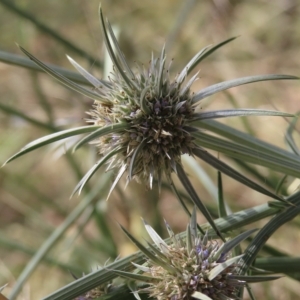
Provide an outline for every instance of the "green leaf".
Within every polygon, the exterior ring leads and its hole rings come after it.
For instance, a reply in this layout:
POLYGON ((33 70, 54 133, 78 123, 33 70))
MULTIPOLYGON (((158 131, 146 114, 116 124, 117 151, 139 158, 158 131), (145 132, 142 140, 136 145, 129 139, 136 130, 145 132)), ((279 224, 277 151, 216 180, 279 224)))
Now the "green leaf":
POLYGON ((219 217, 223 217, 227 216, 226 206, 225 201, 223 195, 223 191, 222 176, 220 171, 217 172, 218 176, 218 211, 219 217))
POLYGON ((218 92, 226 90, 230 88, 242 85, 261 81, 278 80, 290 80, 299 79, 299 78, 295 76, 276 74, 269 74, 265 75, 259 75, 239 78, 215 84, 201 90, 193 96, 192 101, 193 104, 196 104, 201 100, 205 98, 218 92))
POLYGON ((101 126, 97 126, 93 125, 91 126, 86 126, 65 130, 45 136, 31 142, 24 147, 17 153, 11 157, 5 162, 3 166, 14 159, 34 150, 48 144, 67 138, 77 135, 94 131, 100 127, 101 126))
POLYGON ((246 145, 234 143, 199 131, 200 132, 192 132, 192 135, 196 138, 196 142, 199 146, 203 147, 220 152, 234 159, 242 160, 242 161, 260 165, 277 171, 283 173, 296 177, 300 177, 300 157, 291 153, 290 153, 285 157, 278 155, 272 151, 264 150, 261 151, 259 148, 253 148, 246 145))
POLYGON ((134 74, 127 63, 125 58, 120 48, 119 44, 115 35, 113 31, 109 21, 107 19, 107 26, 113 43, 116 51, 116 55, 117 55, 122 65, 122 70, 125 69, 125 71, 128 75, 129 76, 128 78, 136 90, 139 90, 140 88, 138 84, 136 82, 136 78, 134 74))
MULTIPOLYGON (((44 72, 37 64, 33 62, 28 58, 15 54, 3 51, 0 51, 0 61, 5 63, 8 64, 21 67, 40 72, 44 72)), ((59 73, 72 81, 85 85, 90 85, 81 75, 76 72, 71 71, 67 69, 55 65, 49 64, 48 65, 49 67, 56 72, 59 73)))
POLYGON ((208 46, 199 51, 189 62, 183 69, 176 79, 177 82, 181 84, 185 79, 188 74, 196 67, 199 62, 198 63, 198 59, 200 59, 205 51, 210 47, 208 46))
POLYGON ((229 38, 217 44, 208 50, 206 50, 210 47, 205 48, 205 52, 204 52, 200 55, 198 57, 193 63, 189 69, 189 74, 193 69, 193 68, 199 64, 202 61, 213 53, 218 49, 232 41, 236 39, 238 37, 231 37, 233 38, 229 38))
POLYGON ((102 33, 103 33, 104 43, 105 41, 106 48, 111 58, 111 59, 115 66, 118 70, 119 73, 122 77, 128 86, 128 87, 133 88, 134 88, 134 85, 130 79, 125 73, 123 70, 123 69, 115 55, 111 44, 107 33, 105 22, 102 12, 101 5, 99 8, 99 15, 102 33))
POLYGON ((207 51, 206 51, 209 47, 209 46, 202 49, 194 56, 184 68, 177 78, 177 82, 181 83, 190 72, 203 60, 214 52, 219 48, 228 43, 234 40, 237 37, 232 37, 234 38, 230 38, 222 42, 217 44, 207 51))
POLYGON ((68 59, 70 62, 83 77, 95 87, 98 88, 102 88, 100 87, 105 86, 111 88, 111 86, 108 82, 104 81, 98 79, 88 72, 82 67, 73 59, 70 56, 66 55, 68 59))
POLYGON ((19 46, 22 51, 32 60, 47 73, 54 78, 64 85, 68 87, 73 90, 74 90, 86 96, 87 97, 105 104, 110 104, 110 101, 104 99, 104 97, 87 89, 86 89, 70 80, 62 75, 58 73, 36 58, 28 52, 23 48, 19 46))
POLYGON ((259 229, 251 229, 242 233, 230 240, 223 244, 219 249, 214 255, 214 260, 218 260, 219 258, 222 254, 226 254, 241 243, 243 241, 247 238, 253 233, 257 231, 259 229))
POLYGON ((240 182, 249 187, 263 194, 275 199, 282 201, 284 201, 283 199, 254 182, 232 168, 206 151, 202 149, 198 148, 194 148, 193 150, 193 154, 209 164, 213 167, 225 174, 240 182))
POLYGON ((176 167, 177 169, 177 175, 182 184, 190 196, 194 203, 202 213, 212 227, 220 238, 224 241, 226 241, 225 240, 221 233, 214 222, 209 212, 200 199, 197 194, 190 182, 186 174, 181 165, 177 163, 176 167))
MULTIPOLYGON (((117 54, 123 66, 126 71, 130 76, 132 80, 130 81, 134 84, 135 84, 134 79, 135 81, 135 76, 128 64, 120 48, 119 44, 115 35, 112 29, 110 22, 107 20, 108 29, 113 43, 116 50, 116 54, 117 54)), ((137 87, 139 86, 135 85, 136 88, 139 88, 137 87)))
POLYGON ((268 257, 264 257, 258 258, 255 261, 255 267, 265 270, 277 273, 281 273, 300 272, 299 266, 300 264, 300 257, 280 256, 282 257, 276 256, 272 257, 272 256, 268 257))
POLYGON ((258 139, 250 135, 239 130, 235 129, 231 127, 213 120, 202 120, 204 121, 199 121, 193 124, 193 126, 210 131, 230 140, 240 145, 246 146, 254 152, 257 151, 276 157, 283 158, 291 162, 299 163, 300 161, 298 156, 283 149, 271 144, 258 139))
POLYGON ((257 255, 260 250, 265 244, 267 242, 268 238, 272 236, 277 229, 300 214, 300 190, 291 196, 287 198, 287 201, 293 205, 285 209, 280 212, 269 221, 257 234, 250 243, 245 251, 245 255, 242 260, 242 264, 239 270, 239 275, 244 275, 245 273, 256 258, 257 255))
POLYGON ((227 110, 221 110, 213 111, 198 113, 194 113, 193 115, 193 119, 187 123, 191 123, 199 120, 210 119, 224 118, 231 117, 252 116, 280 116, 287 117, 291 117, 295 116, 292 114, 276 111, 268 110, 252 109, 231 109, 227 110))

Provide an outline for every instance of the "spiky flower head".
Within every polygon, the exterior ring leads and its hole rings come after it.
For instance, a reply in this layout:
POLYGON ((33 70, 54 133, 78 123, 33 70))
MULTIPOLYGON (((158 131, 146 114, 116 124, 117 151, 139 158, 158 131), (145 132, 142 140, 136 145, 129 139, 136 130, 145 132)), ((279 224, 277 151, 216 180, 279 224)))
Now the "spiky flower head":
POLYGON ((49 67, 22 48, 23 52, 46 72, 68 87, 96 101, 88 119, 92 125, 69 129, 48 135, 30 143, 6 161, 6 163, 24 154, 44 145, 80 134, 89 133, 74 146, 74 151, 90 141, 98 145, 101 158, 87 173, 75 188, 73 193, 80 192, 86 183, 101 166, 108 163, 108 169, 116 168, 118 173, 109 193, 109 195, 124 173, 128 182, 132 179, 145 182, 151 189, 154 179, 161 185, 162 175, 166 177, 169 183, 175 188, 170 173, 175 172, 186 190, 212 226, 217 230, 210 215, 195 192, 181 164, 181 156, 187 153, 203 160, 218 170, 253 189, 278 200, 283 200, 279 197, 246 177, 208 152, 204 148, 214 150, 239 160, 262 165, 293 176, 299 169, 298 158, 295 154, 297 165, 286 165, 284 161, 274 160, 274 154, 269 148, 257 147, 257 142, 249 141, 249 136, 243 136, 240 132, 220 124, 212 119, 235 116, 260 115, 292 116, 284 113, 264 110, 244 109, 222 110, 203 112, 197 112, 197 106, 201 100, 216 93, 233 87, 258 81, 288 79, 294 79, 298 77, 285 75, 263 75, 244 77, 215 84, 193 93, 190 88, 197 78, 197 73, 187 79, 196 66, 204 59, 218 49, 235 38, 231 38, 211 47, 207 47, 199 51, 173 80, 169 78, 170 63, 166 63, 166 56, 164 47, 158 59, 152 56, 148 66, 137 66, 137 72, 133 72, 127 63, 117 41, 109 22, 105 21, 100 8, 100 18, 103 35, 106 46, 114 65, 109 81, 103 81, 96 78, 68 56, 70 62, 87 80, 93 86, 92 90, 77 84, 49 67))
POLYGON ((114 166, 121 170, 128 170, 128 179, 134 178, 148 182, 152 188, 153 177, 160 180, 162 171, 169 175, 175 168, 177 163, 180 163, 181 155, 185 153, 192 154, 192 150, 195 146, 192 136, 186 126, 188 121, 192 119, 194 111, 191 94, 189 87, 195 79, 195 75, 187 85, 182 86, 183 75, 178 75, 174 81, 170 81, 168 74, 170 69, 165 68, 165 52, 163 48, 160 59, 152 58, 148 68, 142 68, 136 75, 132 74, 123 76, 115 69, 110 79, 111 87, 102 89, 101 92, 105 93, 105 99, 111 100, 109 105, 97 102, 91 114, 95 125, 109 126, 117 123, 121 125, 122 130, 99 139, 98 143, 101 155, 105 155, 113 150, 120 149, 119 153, 112 159, 114 166))
POLYGON ((79 142, 74 149, 78 148, 90 140, 96 143, 103 158, 87 175, 78 185, 77 189, 81 188, 84 184, 104 162, 109 161, 109 167, 119 170, 115 183, 126 173, 128 182, 133 179, 145 182, 152 188, 153 180, 157 180, 159 187, 163 173, 170 179, 171 172, 177 171, 177 166, 181 164, 181 158, 183 154, 195 155, 207 161, 212 159, 199 148, 199 142, 202 138, 196 123, 202 120, 242 115, 283 114, 276 112, 253 110, 232 110, 197 113, 196 108, 200 100, 219 91, 238 85, 259 81, 275 79, 287 79, 292 77, 279 75, 253 76, 230 81, 212 86, 194 94, 190 88, 197 78, 198 73, 186 80, 191 71, 205 58, 216 50, 235 38, 231 38, 222 42, 211 48, 207 47, 198 52, 174 79, 169 77, 171 62, 166 65, 166 56, 164 46, 158 59, 152 56, 148 66, 137 66, 137 72, 133 72, 126 61, 109 22, 105 21, 100 8, 100 18, 102 31, 106 47, 114 64, 114 67, 108 82, 100 81, 87 72, 72 59, 68 57, 73 66, 95 86, 95 91, 98 96, 93 109, 90 113, 91 117, 88 121, 100 128, 79 142))
POLYGON ((161 239, 151 226, 145 223, 145 227, 155 246, 148 243, 148 249, 141 244, 129 233, 123 228, 124 231, 127 235, 147 257, 147 262, 143 265, 133 264, 139 271, 139 273, 129 273, 118 271, 113 271, 126 278, 145 282, 148 286, 137 291, 140 293, 148 293, 150 297, 160 300, 186 300, 190 299, 211 300, 240 299, 237 295, 238 289, 245 286, 249 283, 278 279, 278 276, 243 276, 239 274, 239 262, 244 255, 233 256, 232 248, 234 248, 253 233, 256 229, 247 231, 224 243, 214 240, 209 239, 207 233, 204 236, 197 231, 196 215, 194 210, 192 217, 185 234, 185 238, 182 236, 176 236, 168 224, 166 225, 170 238, 168 243, 161 239))

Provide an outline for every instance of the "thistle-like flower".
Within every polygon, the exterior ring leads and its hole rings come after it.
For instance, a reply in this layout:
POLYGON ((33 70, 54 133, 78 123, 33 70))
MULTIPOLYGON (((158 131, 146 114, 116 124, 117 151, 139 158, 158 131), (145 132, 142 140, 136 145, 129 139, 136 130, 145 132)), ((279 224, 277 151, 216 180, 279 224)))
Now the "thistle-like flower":
MULTIPOLYGON (((148 243, 149 248, 146 248, 135 239, 132 235, 122 228, 127 235, 147 257, 147 262, 143 265, 133 264, 139 272, 131 273, 114 270, 119 275, 129 279, 146 283, 148 287, 136 291, 139 293, 148 293, 150 297, 160 300, 186 300, 190 299, 211 300, 240 299, 237 295, 239 288, 244 287, 249 283, 272 280, 280 278, 280 276, 255 276, 239 275, 239 262, 243 255, 233 256, 232 249, 234 248, 253 233, 256 229, 249 230, 222 244, 215 240, 209 240, 207 233, 204 236, 197 231, 196 214, 194 209, 190 222, 187 227, 185 238, 175 235, 169 225, 166 222, 166 227, 170 237, 168 244, 162 239, 161 239, 151 226, 145 223, 145 227, 155 246, 148 243)), ((135 297, 139 298, 137 292, 135 297)))
POLYGON ((191 92, 191 86, 197 78, 198 72, 187 81, 188 76, 201 61, 222 46, 233 40, 233 38, 224 41, 212 47, 206 47, 197 53, 174 79, 170 79, 169 73, 170 65, 166 67, 166 56, 164 47, 158 59, 152 56, 148 67, 137 67, 137 72, 133 72, 127 63, 117 41, 109 22, 105 21, 100 8, 100 16, 101 26, 106 47, 114 64, 114 68, 108 82, 99 80, 89 73, 71 58, 67 57, 73 65, 93 86, 93 90, 86 89, 51 69, 22 48, 23 52, 46 72, 67 86, 95 100, 94 108, 90 113, 89 121, 92 125, 61 131, 39 139, 27 145, 19 152, 10 158, 7 162, 39 147, 69 137, 85 133, 90 133, 75 145, 74 150, 89 142, 97 143, 101 155, 100 159, 88 172, 75 188, 74 192, 81 190, 85 184, 101 166, 108 162, 109 168, 116 168, 118 172, 110 192, 125 173, 128 182, 132 179, 145 182, 151 188, 154 180, 161 184, 163 174, 174 188, 170 173, 175 172, 195 203, 212 225, 212 219, 191 185, 189 180, 182 167, 181 156, 187 154, 198 157, 220 171, 248 186, 275 199, 281 200, 281 198, 255 183, 203 149, 208 148, 247 162, 259 164, 292 175, 298 172, 300 165, 299 158, 295 155, 294 164, 288 165, 279 160, 274 160, 272 150, 257 146, 256 142, 249 142, 249 138, 211 119, 235 116, 256 115, 292 116, 284 113, 264 110, 242 109, 197 112, 197 106, 201 100, 216 93, 233 87, 258 81, 288 79, 294 79, 298 77, 285 75, 264 75, 245 77, 216 84, 203 89, 196 93, 191 92), (222 136, 227 140, 207 134, 204 130, 213 132, 222 136))

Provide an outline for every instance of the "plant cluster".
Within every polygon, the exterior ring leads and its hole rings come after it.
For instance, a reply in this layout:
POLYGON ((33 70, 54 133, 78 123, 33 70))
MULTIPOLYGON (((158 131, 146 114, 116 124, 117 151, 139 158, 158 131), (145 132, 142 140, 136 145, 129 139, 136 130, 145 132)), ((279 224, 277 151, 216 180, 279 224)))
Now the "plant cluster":
MULTIPOLYGON (((173 79, 170 73, 172 61, 167 62, 165 46, 157 59, 153 54, 148 65, 137 65, 133 70, 124 57, 110 23, 105 19, 100 7, 99 15, 104 42, 114 66, 107 81, 98 79, 68 56, 69 61, 93 88, 88 88, 49 66, 45 64, 21 47, 23 52, 44 71, 66 86, 95 101, 89 113, 88 125, 59 131, 42 137, 28 144, 5 162, 7 163, 33 150, 52 143, 85 134, 73 147, 73 152, 89 142, 96 145, 100 158, 78 183, 73 192, 81 193, 89 180, 106 165, 106 171, 114 170, 115 178, 107 195, 107 199, 116 187, 119 181, 124 178, 127 186, 134 179, 149 189, 162 189, 164 184, 173 191, 190 220, 185 232, 176 235, 167 223, 165 223, 169 238, 165 240, 148 224, 144 222, 145 228, 152 240, 146 247, 125 229, 121 227, 130 240, 139 248, 140 252, 124 259, 119 259, 94 272, 76 280, 72 283, 44 299, 74 299, 78 300, 99 299, 142 299, 145 294, 152 299, 163 300, 218 300, 241 299, 246 288, 251 298, 255 299, 248 284, 277 279, 282 276, 274 276, 259 268, 254 262, 266 242, 265 236, 270 236, 281 226, 299 214, 300 206, 298 191, 287 198, 267 188, 246 176, 230 163, 226 163, 211 153, 210 150, 217 151, 238 162, 249 163, 269 168, 286 176, 300 177, 300 161, 299 152, 292 136, 296 120, 291 122, 286 138, 293 152, 279 148, 216 121, 220 118, 247 116, 272 116, 291 117, 295 115, 276 111, 253 109, 233 109, 204 111, 198 108, 203 99, 234 87, 261 81, 299 79, 295 76, 271 74, 243 77, 214 84, 196 92, 192 92, 192 85, 198 79, 199 73, 191 74, 200 62, 236 38, 230 38, 214 46, 202 48, 173 79), (185 154, 206 162, 219 173, 219 219, 213 218, 211 212, 203 203, 192 184, 184 167, 183 158, 185 154), (230 214, 223 199, 221 173, 269 197, 274 200, 264 206, 230 214), (270 215, 276 215, 261 229, 240 230, 243 226, 270 215), (193 211, 174 182, 174 175, 178 178, 193 206, 193 211), (203 214, 209 224, 197 224, 196 209, 203 214), (248 239, 248 247, 243 251, 240 244, 248 239), (249 237, 257 231, 255 238, 249 237)), ((86 206, 76 212, 79 216, 86 206)), ((10 298, 15 299, 18 289, 10 298)), ((30 265, 27 275, 33 270, 30 265)), ((47 252, 40 252, 40 258, 47 252)))

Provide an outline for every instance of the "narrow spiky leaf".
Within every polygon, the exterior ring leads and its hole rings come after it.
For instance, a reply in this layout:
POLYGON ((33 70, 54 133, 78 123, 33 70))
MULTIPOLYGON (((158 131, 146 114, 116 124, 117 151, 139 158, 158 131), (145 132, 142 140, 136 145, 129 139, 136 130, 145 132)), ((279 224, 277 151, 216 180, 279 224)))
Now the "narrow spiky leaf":
POLYGON ((14 159, 34 150, 41 147, 54 142, 77 135, 90 132, 97 130, 101 126, 97 126, 93 125, 91 126, 86 126, 65 130, 45 136, 31 142, 25 146, 18 152, 7 160, 3 165, 3 166, 14 159))
POLYGON ((226 217, 227 215, 226 207, 225 202, 223 195, 223 189, 222 180, 222 176, 220 171, 217 172, 218 176, 218 211, 219 217, 226 217))
POLYGON ((226 254, 241 243, 243 241, 249 237, 252 234, 258 230, 259 229, 251 229, 242 233, 230 240, 224 243, 215 254, 214 257, 217 261, 219 258, 219 257, 226 254))
POLYGON ((198 57, 193 63, 189 69, 189 73, 188 71, 189 74, 193 69, 195 67, 202 61, 205 59, 217 50, 223 46, 236 39, 238 37, 231 37, 233 38, 229 38, 219 43, 214 46, 212 46, 209 50, 208 48, 210 47, 205 48, 205 51, 201 53, 198 57))
POLYGON ((100 87, 104 85, 107 87, 111 87, 111 86, 108 82, 100 80, 95 77, 87 71, 81 66, 73 59, 70 56, 66 55, 71 64, 72 64, 81 75, 95 87, 98 88, 102 88, 100 87))
MULTIPOLYGON (((234 142, 228 141, 212 135, 202 132, 189 129, 191 131, 191 135, 195 137, 195 141, 201 148, 203 147, 220 152, 234 159, 260 165, 265 167, 270 168, 279 172, 298 177, 300 176, 300 157, 292 153, 281 151, 284 149, 273 149, 271 144, 269 149, 263 147, 266 145, 261 146, 259 142, 256 148, 255 143, 249 143, 240 141, 234 142)), ((250 135, 248 139, 251 139, 250 135)))
POLYGON ((235 109, 231 110, 222 110, 205 112, 199 113, 194 113, 193 118, 189 123, 200 120, 209 119, 225 118, 230 117, 252 116, 280 116, 287 117, 291 117, 295 116, 292 114, 276 111, 268 110, 252 109, 235 109))
POLYGON ((62 75, 58 73, 43 63, 20 46, 19 46, 21 50, 22 51, 32 60, 41 68, 47 73, 54 78, 64 85, 70 88, 71 89, 76 91, 86 96, 87 97, 105 104, 109 104, 111 102, 107 100, 106 100, 100 95, 91 91, 86 89, 70 80, 62 75))
POLYGON ((123 66, 130 77, 128 78, 131 78, 131 82, 135 87, 136 89, 140 89, 139 88, 134 81, 135 77, 135 76, 131 69, 128 65, 124 56, 124 55, 121 50, 119 44, 115 35, 112 29, 111 25, 109 21, 107 21, 108 29, 114 45, 116 50, 116 53, 118 56, 123 65, 123 66))
POLYGON ((115 55, 108 36, 107 32, 104 18, 102 12, 101 5, 99 8, 99 13, 101 28, 103 35, 106 48, 110 56, 112 61, 118 70, 119 73, 122 77, 128 86, 128 87, 133 88, 135 88, 134 87, 131 81, 127 76, 123 70, 121 65, 119 64, 118 60, 115 55))
POLYGON ((208 46, 199 51, 189 62, 183 69, 180 74, 179 74, 177 78, 177 82, 180 84, 184 81, 186 77, 193 69, 198 63, 198 59, 201 58, 202 54, 210 47, 208 46))
POLYGON ((189 180, 182 167, 180 164, 177 164, 177 174, 182 184, 190 196, 194 203, 202 213, 220 238, 224 241, 225 240, 220 231, 219 231, 212 218, 206 207, 205 207, 195 191, 189 180))
POLYGON ((201 90, 197 93, 194 95, 192 100, 193 104, 196 104, 201 100, 205 98, 218 92, 226 90, 231 88, 234 87, 242 85, 261 81, 280 80, 292 80, 299 79, 299 78, 295 76, 276 74, 269 74, 267 75, 261 75, 245 77, 232 80, 226 81, 216 84, 210 86, 201 90))
POLYGON ((179 83, 196 67, 199 63, 214 52, 219 48, 237 38, 235 37, 231 38, 230 38, 212 47, 211 49, 207 50, 209 47, 209 46, 202 49, 193 57, 180 74, 177 79, 179 83))
POLYGON ((280 201, 284 201, 284 199, 283 199, 271 192, 267 190, 261 186, 257 184, 240 173, 233 169, 229 166, 213 156, 206 151, 199 148, 195 148, 194 150, 193 148, 193 154, 206 162, 223 173, 242 183, 247 186, 255 190, 272 198, 276 199, 280 201))

